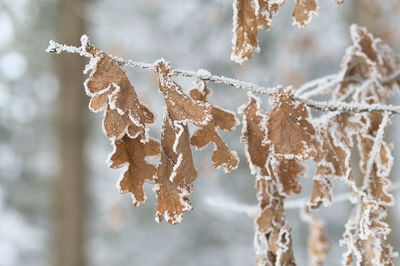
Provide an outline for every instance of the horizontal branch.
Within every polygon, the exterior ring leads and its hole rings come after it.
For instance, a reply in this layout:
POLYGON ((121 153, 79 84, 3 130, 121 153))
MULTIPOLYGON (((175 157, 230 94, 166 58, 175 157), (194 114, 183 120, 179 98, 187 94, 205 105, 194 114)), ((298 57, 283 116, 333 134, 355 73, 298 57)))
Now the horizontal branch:
MULTIPOLYGON (((259 208, 257 205, 242 204, 234 201, 231 201, 221 197, 209 197, 204 200, 208 205, 236 213, 242 213, 246 214, 250 216, 254 216, 258 212, 259 208)), ((309 198, 304 197, 302 198, 285 201, 284 206, 286 210, 304 208, 309 199, 309 198)), ((334 196, 333 200, 330 202, 329 206, 335 204, 345 202, 350 200, 353 195, 352 191, 347 193, 342 193, 334 196)), ((392 184, 388 189, 388 191, 393 192, 400 190, 400 181, 392 184)))
MULTIPOLYGON (((324 112, 328 111, 353 112, 357 113, 374 111, 387 112, 393 114, 400 114, 400 106, 373 104, 349 103, 333 101, 316 101, 300 96, 294 96, 293 100, 304 104, 310 107, 324 112)), ((252 93, 273 95, 277 88, 281 87, 280 85, 273 87, 264 87, 250 82, 246 82, 231 78, 212 74, 208 71, 203 69, 196 71, 174 69, 172 74, 176 76, 189 77, 226 85, 241 89, 252 93)), ((88 40, 87 36, 83 35, 81 39, 82 45, 81 47, 70 46, 51 41, 48 48, 46 50, 47 52, 58 53, 63 52, 76 53, 87 56, 86 47, 88 40)), ((150 63, 145 63, 123 58, 121 57, 111 56, 120 66, 127 66, 149 70, 155 71, 155 65, 150 63)), ((400 72, 398 72, 379 82, 382 84, 388 84, 399 78, 400 80, 400 72)), ((308 86, 314 86, 318 83, 317 81, 322 79, 318 79, 314 81, 307 82, 308 86)), ((302 91, 307 90, 307 87, 303 86, 301 88, 302 91)))

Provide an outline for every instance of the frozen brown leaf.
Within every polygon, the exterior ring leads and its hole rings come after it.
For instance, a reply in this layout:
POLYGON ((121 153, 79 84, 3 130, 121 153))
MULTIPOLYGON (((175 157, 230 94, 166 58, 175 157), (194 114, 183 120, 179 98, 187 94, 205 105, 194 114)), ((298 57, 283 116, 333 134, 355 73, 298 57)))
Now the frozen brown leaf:
MULTIPOLYGON (((368 32, 366 28, 356 25, 352 25, 351 30, 351 34, 353 42, 353 46, 348 49, 342 65, 342 70, 341 74, 342 80, 340 88, 340 91, 343 95, 347 90, 346 88, 350 85, 359 83, 371 79, 384 80, 389 78, 400 71, 400 63, 397 58, 392 49, 379 38, 375 38, 368 32)), ((393 79, 393 80, 382 85, 389 90, 400 87, 400 83, 399 79, 393 79)), ((384 97, 386 97, 387 91, 381 91, 385 94, 384 97)))
POLYGON ((266 167, 270 147, 265 141, 267 134, 267 126, 266 128, 267 116, 261 108, 261 102, 259 98, 253 95, 251 95, 247 104, 240 107, 239 112, 243 117, 243 124, 241 140, 245 145, 246 156, 248 160, 252 174, 256 174, 259 176, 268 176, 270 175, 267 170, 267 165, 266 167))
POLYGON ((257 0, 253 1, 243 0, 234 0, 233 29, 233 37, 232 41, 233 45, 233 50, 231 56, 231 60, 241 64, 252 57, 254 52, 259 52, 259 43, 257 37, 259 29, 269 30, 273 14, 286 2, 284 1, 257 0))
POLYGON ((277 159, 295 159, 301 161, 303 161, 315 155, 316 151, 311 137, 316 133, 312 125, 307 119, 308 115, 308 111, 305 105, 293 103, 291 98, 292 94, 291 90, 285 90, 281 88, 277 90, 275 97, 274 106, 268 117, 268 140, 271 144, 272 152, 277 159))
POLYGON ((179 85, 171 79, 173 72, 173 68, 169 64, 169 63, 163 60, 158 60, 155 64, 156 73, 158 74, 159 85, 160 89, 164 96, 168 112, 172 120, 179 122, 185 122, 189 121, 197 126, 205 126, 212 118, 212 107, 209 103, 193 99, 184 93, 179 85))
POLYGON ((86 92, 91 98, 89 108, 94 112, 105 111, 104 128, 105 134, 109 137, 121 138, 126 133, 136 133, 130 136, 134 138, 140 133, 145 134, 147 125, 154 122, 154 115, 144 104, 140 102, 134 88, 123 70, 110 56, 98 49, 89 45, 87 49, 92 56, 93 69, 85 83, 86 92), (118 127, 114 130, 114 126, 118 127))
POLYGON ((114 168, 120 168, 128 164, 128 167, 122 175, 122 177, 119 182, 119 188, 122 193, 131 193, 134 206, 139 206, 145 202, 146 198, 143 188, 144 182, 155 183, 154 177, 156 176, 157 167, 146 161, 146 157, 153 156, 158 156, 160 153, 160 144, 153 139, 149 139, 146 143, 142 143, 140 137, 133 139, 126 135, 122 138, 114 141, 114 150, 110 156, 110 162, 109 167, 114 168))
POLYGON ((317 163, 317 176, 333 177, 341 179, 341 178, 346 179, 350 176, 350 154, 346 152, 345 143, 340 143, 336 144, 331 131, 333 128, 320 127, 318 130, 318 140, 320 141, 319 146, 315 160, 317 163))
POLYGON ((337 145, 333 136, 333 131, 334 129, 331 125, 331 120, 327 124, 320 125, 317 129, 317 138, 314 140, 319 143, 314 145, 319 147, 316 157, 314 159, 316 163, 316 173, 313 179, 312 194, 307 206, 312 209, 318 209, 323 203, 326 207, 331 201, 333 195, 331 178, 343 180, 343 181, 351 179, 351 175, 350 156, 351 152, 350 147, 347 146, 347 143, 340 143, 339 139, 343 142, 344 138, 337 138, 336 140, 341 145, 337 145))
POLYGON ((299 27, 303 27, 305 26, 311 21, 312 17, 316 15, 317 13, 318 4, 317 0, 296 0, 295 6, 293 11, 293 15, 294 23, 298 25, 299 27))
MULTIPOLYGON (((191 138, 191 145, 200 149, 205 147, 209 144, 213 144, 215 147, 212 156, 212 163, 215 168, 223 167, 225 172, 228 173, 237 168, 239 161, 239 159, 236 152, 230 151, 228 147, 219 135, 216 128, 227 131, 232 131, 239 123, 234 113, 222 109, 214 106, 212 106, 211 114, 213 118, 206 125, 197 130, 191 138)), ((207 96, 211 91, 205 86, 203 90, 193 89, 189 92, 191 97, 196 100, 206 102, 207 100, 207 96)))
POLYGON ((169 223, 173 224, 180 223, 183 217, 183 213, 191 209, 191 205, 188 197, 192 191, 192 183, 198 175, 193 163, 189 132, 187 126, 180 122, 174 121, 167 112, 164 118, 161 139, 161 157, 157 172, 156 186, 157 200, 157 220, 162 221, 164 217, 169 223))

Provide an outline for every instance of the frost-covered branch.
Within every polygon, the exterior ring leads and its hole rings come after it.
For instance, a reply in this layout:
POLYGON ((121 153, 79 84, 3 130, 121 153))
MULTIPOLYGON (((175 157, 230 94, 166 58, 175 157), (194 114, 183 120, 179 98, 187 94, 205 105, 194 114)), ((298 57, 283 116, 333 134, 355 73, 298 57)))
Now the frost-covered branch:
MULTIPOLYGON (((368 104, 348 103, 333 101, 315 101, 303 96, 294 96, 292 99, 298 102, 303 103, 310 107, 324 112, 329 111, 354 112, 358 113, 375 111, 386 112, 393 114, 400 114, 400 106, 376 104, 368 104)), ((172 74, 176 76, 189 77, 226 85, 245 90, 252 93, 272 95, 280 86, 270 87, 264 87, 256 84, 218 75, 214 75, 208 71, 203 69, 196 71, 173 69, 172 74)), ((60 44, 54 41, 50 41, 49 46, 46 50, 46 52, 57 53, 65 52, 72 53, 76 53, 82 56, 86 56, 86 47, 89 42, 87 35, 83 35, 81 38, 82 45, 79 47, 60 44)), ((298 95, 309 90, 310 88, 317 87, 323 83, 322 87, 326 88, 331 85, 335 84, 337 78, 336 74, 325 77, 308 82, 300 87, 300 92, 295 93, 298 95)), ((112 56, 112 58, 122 66, 127 66, 149 70, 155 70, 155 65, 150 63, 145 63, 123 58, 121 57, 112 56)), ((388 78, 380 81, 382 84, 386 84, 400 78, 400 73, 395 73, 388 78)))
MULTIPOLYGON (((246 214, 250 216, 254 216, 257 212, 259 208, 257 205, 244 204, 236 202, 235 201, 220 197, 209 197, 205 199, 206 204, 211 205, 209 206, 217 207, 224 210, 236 213, 242 213, 246 214)), ((309 199, 309 198, 304 197, 298 199, 290 200, 286 201, 284 205, 286 210, 303 208, 309 199)), ((353 195, 353 192, 348 192, 346 193, 342 193, 334 196, 333 200, 330 203, 330 205, 350 201, 353 195)), ((400 180, 399 182, 393 183, 388 190, 392 192, 400 191, 400 180)))

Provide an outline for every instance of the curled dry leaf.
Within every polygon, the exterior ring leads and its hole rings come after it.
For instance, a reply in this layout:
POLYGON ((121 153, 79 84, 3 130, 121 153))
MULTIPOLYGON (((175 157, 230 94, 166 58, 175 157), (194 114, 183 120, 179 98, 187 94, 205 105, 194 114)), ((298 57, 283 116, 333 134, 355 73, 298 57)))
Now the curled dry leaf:
POLYGON ((293 15, 294 23, 298 25, 299 27, 303 27, 307 25, 311 20, 313 16, 317 14, 318 3, 317 0, 296 0, 295 6, 293 11, 293 15))
POLYGON ((103 125, 104 133, 111 138, 121 138, 127 132, 133 139, 142 133, 147 139, 146 130, 147 124, 154 123, 154 115, 144 104, 140 102, 134 88, 130 82, 122 68, 108 55, 95 47, 89 45, 86 50, 91 57, 90 67, 92 71, 85 82, 85 86, 87 94, 92 97, 89 106, 90 110, 94 112, 105 111, 103 125))
POLYGON ((266 126, 267 118, 266 114, 262 111, 261 106, 261 102, 259 98, 250 94, 248 103, 244 105, 239 108, 239 112, 243 117, 243 127, 242 132, 241 141, 245 143, 245 148, 246 156, 248 160, 252 174, 256 174, 258 176, 269 176, 266 166, 269 153, 270 146, 264 141, 267 134, 267 128, 266 126))
POLYGON ((188 198, 192 191, 192 183, 198 175, 193 163, 192 152, 190 146, 190 137, 187 125, 183 125, 178 122, 172 120, 167 112, 164 118, 161 139, 161 157, 157 172, 156 186, 157 200, 157 221, 162 221, 164 217, 169 223, 174 224, 181 222, 184 212, 192 209, 191 204, 188 198))
POLYGON ((252 1, 246 0, 235 0, 233 5, 234 9, 233 20, 233 40, 232 38, 233 50, 231 56, 231 60, 241 64, 252 57, 254 52, 259 52, 259 45, 257 37, 259 29, 269 30, 272 16, 285 2, 285 0, 272 1, 266 0, 256 0, 252 1))
POLYGON ((206 102, 193 99, 184 93, 179 85, 171 79, 173 72, 173 68, 164 60, 158 60, 155 64, 156 73, 158 74, 159 86, 162 93, 163 93, 169 114, 174 121, 181 122, 185 122, 189 121, 197 126, 205 126, 212 118, 212 106, 206 102))
POLYGON ((268 142, 271 143, 271 149, 275 158, 280 159, 286 159, 290 160, 295 159, 300 161, 304 161, 310 157, 315 155, 316 150, 312 141, 312 136, 316 133, 313 127, 307 119, 308 115, 308 110, 304 104, 297 104, 293 103, 291 97, 293 92, 289 89, 285 90, 281 88, 276 91, 274 102, 274 106, 268 117, 268 142))
POLYGON ((139 206, 145 202, 146 198, 143 187, 145 182, 154 183, 154 177, 156 176, 157 168, 153 165, 146 161, 146 157, 153 156, 158 156, 160 153, 160 144, 155 140, 150 138, 147 142, 143 143, 139 137, 132 139, 126 135, 122 138, 117 140, 113 140, 114 150, 110 156, 110 162, 109 167, 114 168, 119 168, 128 165, 128 167, 122 175, 122 177, 119 182, 119 188, 122 193, 131 193, 134 206, 139 206))
MULTIPOLYGON (((215 168, 223 167, 225 172, 228 173, 237 168, 239 161, 239 159, 236 152, 230 151, 228 147, 219 135, 216 128, 227 131, 232 131, 239 123, 234 113, 222 109, 214 106, 212 106, 211 114, 213 118, 208 123, 208 124, 202 127, 195 132, 190 141, 192 146, 199 148, 203 148, 212 143, 215 147, 212 156, 212 163, 215 168)), ((198 89, 193 89, 189 92, 191 97, 196 100, 206 102, 208 94, 210 93, 210 89, 204 85, 204 89, 201 91, 198 89)))
POLYGON ((169 223, 174 224, 180 223, 183 217, 183 213, 192 209, 188 196, 192 193, 192 183, 198 175, 193 163, 192 154, 190 143, 190 137, 188 129, 187 122, 191 122, 197 126, 204 126, 208 124, 212 118, 212 106, 206 102, 195 100, 184 94, 180 86, 175 82, 171 80, 173 70, 169 63, 163 60, 160 60, 155 63, 155 69, 158 76, 160 89, 164 96, 167 108, 164 117, 161 141, 161 159, 157 173, 157 186, 155 190, 157 194, 157 214, 156 221, 162 221, 164 217, 169 223))

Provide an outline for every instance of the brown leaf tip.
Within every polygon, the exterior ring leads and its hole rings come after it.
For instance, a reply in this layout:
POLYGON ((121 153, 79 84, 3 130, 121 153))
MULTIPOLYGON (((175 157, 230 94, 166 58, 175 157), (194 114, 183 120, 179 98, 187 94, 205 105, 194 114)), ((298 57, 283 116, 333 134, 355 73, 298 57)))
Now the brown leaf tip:
POLYGON ((156 192, 158 200, 157 206, 157 210, 155 219, 158 224, 165 219, 169 223, 174 225, 182 222, 184 213, 188 211, 192 210, 192 206, 188 196, 192 194, 192 185, 186 184, 188 185, 174 187, 172 184, 165 183, 163 184, 158 184, 154 186, 153 191, 156 192))

